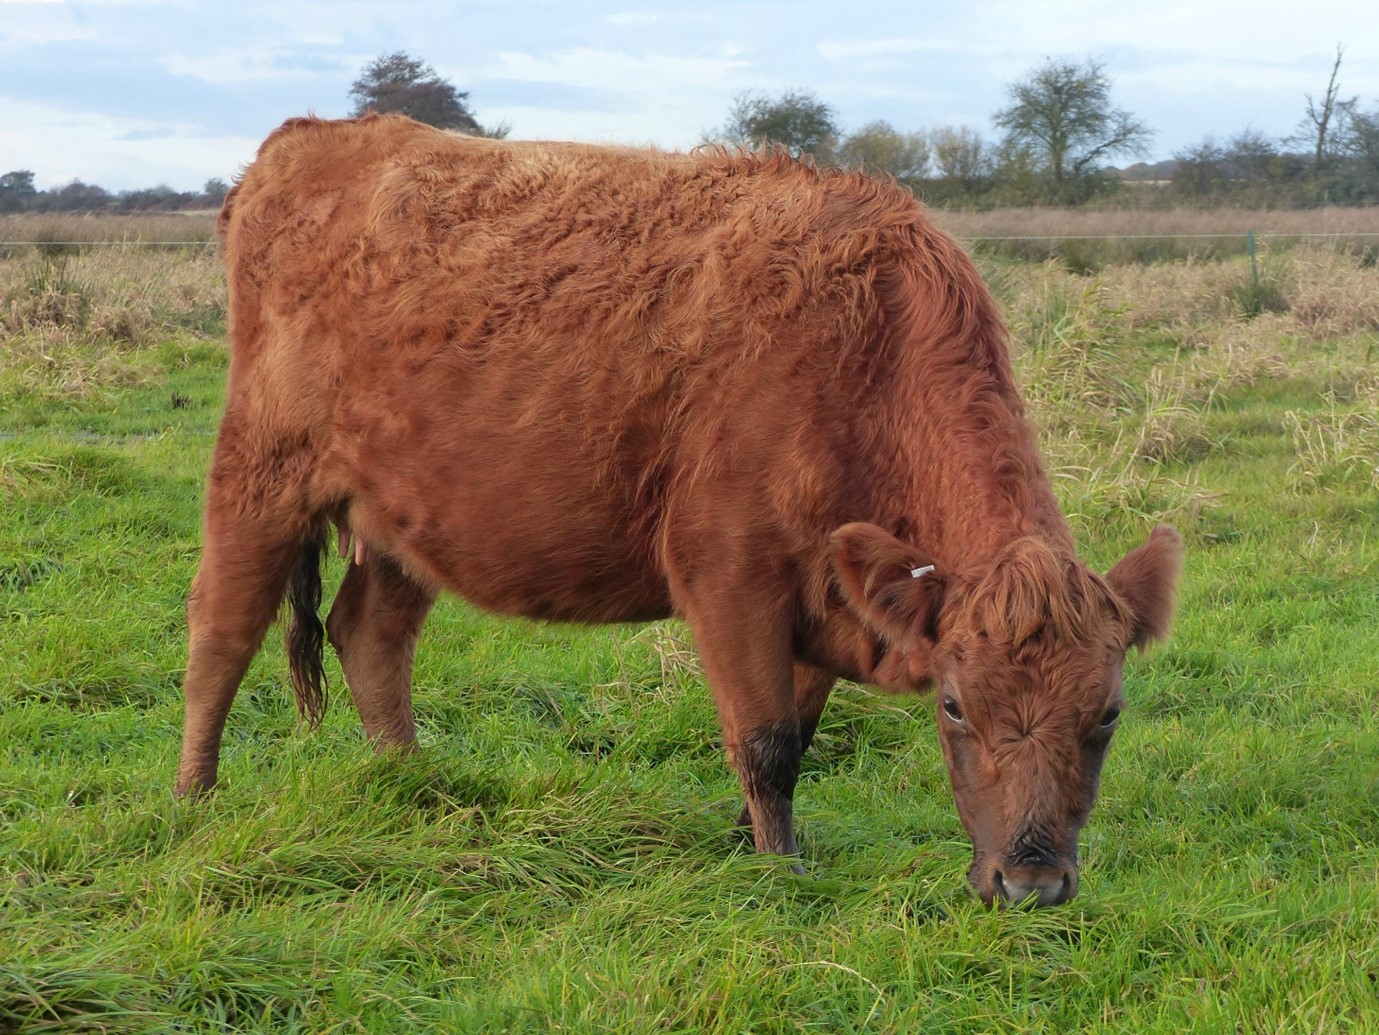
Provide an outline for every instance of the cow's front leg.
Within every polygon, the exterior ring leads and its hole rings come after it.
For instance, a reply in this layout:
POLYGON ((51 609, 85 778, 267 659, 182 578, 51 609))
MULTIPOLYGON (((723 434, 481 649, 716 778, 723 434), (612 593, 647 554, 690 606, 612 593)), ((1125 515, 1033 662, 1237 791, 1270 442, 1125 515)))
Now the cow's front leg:
POLYGON ((757 851, 785 855, 799 854, 793 830, 792 804, 803 748, 800 718, 796 710, 787 606, 783 600, 761 600, 735 587, 729 592, 696 594, 693 605, 686 610, 720 716, 727 753, 741 780, 757 851))
POLYGON ((751 729, 742 734, 736 744, 729 742, 727 746, 729 756, 736 768, 744 790, 745 802, 739 822, 747 818, 757 851, 785 855, 797 855, 799 851, 793 829, 793 794, 798 778, 802 754, 799 720, 787 718, 751 729))
MULTIPOLYGON (((799 724, 801 757, 809 749, 828 698, 836 679, 834 675, 816 667, 798 662, 793 665, 793 693, 799 724)), ((752 815, 748 804, 744 801, 737 823, 746 833, 753 829, 752 815)))

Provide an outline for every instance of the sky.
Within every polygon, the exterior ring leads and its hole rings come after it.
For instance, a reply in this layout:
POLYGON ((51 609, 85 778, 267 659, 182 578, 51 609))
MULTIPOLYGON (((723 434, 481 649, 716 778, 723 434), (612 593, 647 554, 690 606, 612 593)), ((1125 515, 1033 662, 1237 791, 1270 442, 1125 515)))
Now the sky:
POLYGON ((509 123, 513 139, 574 139, 691 148, 725 121, 734 98, 749 90, 772 95, 804 88, 832 107, 845 131, 882 118, 901 131, 965 125, 995 141, 991 116, 1007 102, 1009 87, 1048 59, 1101 62, 1113 83, 1112 100, 1155 130, 1148 158, 1162 159, 1211 135, 1222 141, 1249 127, 1273 138, 1290 134, 1305 115, 1305 94, 1322 95, 1339 45, 1341 98, 1358 96, 1363 109, 1379 108, 1379 4, 1371 0, 1140 0, 961 0, 886 2, 859 0, 677 0, 580 3, 576 0, 472 0, 460 4, 408 0, 0 0, 0 172, 30 169, 40 190, 78 179, 116 191, 162 185, 197 191, 210 177, 229 181, 252 158, 259 142, 284 119, 310 112, 329 118, 350 114, 349 86, 371 59, 401 49, 462 89, 481 124, 509 123))

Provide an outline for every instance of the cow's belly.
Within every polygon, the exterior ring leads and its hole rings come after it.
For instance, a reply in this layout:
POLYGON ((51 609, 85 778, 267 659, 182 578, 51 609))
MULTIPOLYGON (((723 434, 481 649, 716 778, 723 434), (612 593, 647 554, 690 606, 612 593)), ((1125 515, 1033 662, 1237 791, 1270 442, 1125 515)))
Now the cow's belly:
POLYGON ((653 496, 639 504, 625 486, 637 483, 636 472, 601 464, 587 446, 583 429, 554 423, 548 426, 515 425, 477 415, 464 419, 451 412, 442 417, 414 405, 410 415, 376 425, 354 438, 346 463, 351 525, 367 543, 392 554, 433 581, 484 608, 509 614, 549 619, 598 622, 645 620, 668 616, 673 608, 653 544, 658 520, 653 496))

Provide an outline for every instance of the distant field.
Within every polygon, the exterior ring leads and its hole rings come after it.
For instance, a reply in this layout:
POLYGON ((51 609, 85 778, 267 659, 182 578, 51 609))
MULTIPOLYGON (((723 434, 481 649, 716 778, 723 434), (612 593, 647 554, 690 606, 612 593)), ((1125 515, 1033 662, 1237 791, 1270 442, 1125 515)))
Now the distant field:
POLYGON ((1127 710, 1084 841, 1083 894, 1067 909, 989 912, 967 894, 968 845, 954 812, 927 698, 889 698, 848 686, 836 693, 805 766, 796 804, 807 877, 744 851, 732 831, 738 792, 720 753, 713 708, 677 625, 589 630, 491 619, 451 600, 437 608, 418 652, 417 709, 425 753, 406 762, 372 757, 333 666, 334 706, 318 734, 298 728, 277 643, 254 664, 229 718, 221 789, 205 802, 173 801, 184 652, 183 599, 199 553, 199 503, 225 377, 223 280, 212 249, 87 249, 71 255, 11 252, 0 266, 0 1031, 209 1031, 1162 1032, 1376 1032, 1379 1021, 1379 270, 1348 248, 1278 247, 1262 255, 1258 282, 1245 259, 1100 266, 1088 275, 993 254, 980 260, 1013 326, 1020 368, 1058 488, 1087 556, 1103 569, 1162 519, 1177 525, 1190 545, 1182 604, 1173 642, 1127 665, 1127 710))

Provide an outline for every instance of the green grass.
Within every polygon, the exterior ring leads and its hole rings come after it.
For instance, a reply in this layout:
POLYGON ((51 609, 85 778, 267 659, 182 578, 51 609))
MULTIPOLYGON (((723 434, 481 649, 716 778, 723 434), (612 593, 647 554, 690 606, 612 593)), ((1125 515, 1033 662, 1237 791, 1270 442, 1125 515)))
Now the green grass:
POLYGON ((1379 1029, 1379 440, 1374 424, 1376 341, 1372 328, 1313 336, 1294 326, 1142 318, 1115 297, 1118 281, 1050 280, 1059 303, 1032 302, 1009 282, 1024 370, 1058 484, 1088 556, 1104 569, 1166 515, 1185 533, 1191 551, 1173 642, 1127 666, 1128 709, 1084 843, 1083 894, 1067 909, 991 912, 969 897, 963 876, 970 850, 953 810, 928 699, 891 698, 844 686, 831 701, 796 797, 806 876, 744 850, 732 828, 739 794, 722 758, 709 694, 683 654, 678 627, 590 629, 499 621, 448 600, 432 616, 418 654, 416 704, 424 754, 404 761, 371 755, 333 667, 334 705, 319 733, 298 726, 276 637, 253 666, 229 718, 219 791, 195 803, 171 797, 180 726, 184 595, 199 553, 199 503, 226 364, 213 334, 184 328, 135 350, 66 329, 39 342, 28 324, 0 367, 0 1031, 535 1031, 1371 1032, 1379 1029))

